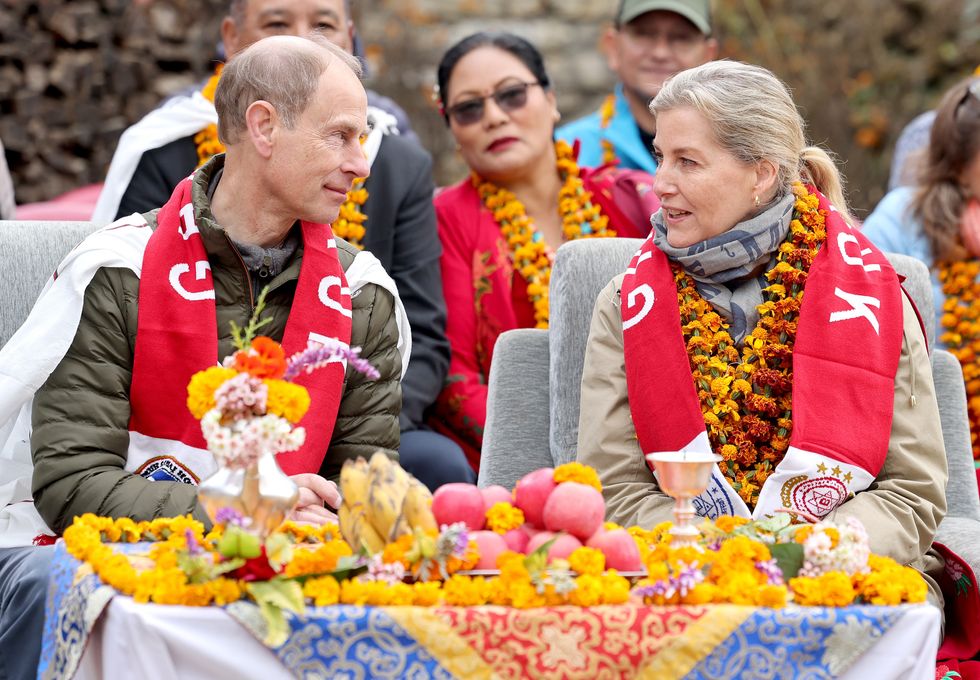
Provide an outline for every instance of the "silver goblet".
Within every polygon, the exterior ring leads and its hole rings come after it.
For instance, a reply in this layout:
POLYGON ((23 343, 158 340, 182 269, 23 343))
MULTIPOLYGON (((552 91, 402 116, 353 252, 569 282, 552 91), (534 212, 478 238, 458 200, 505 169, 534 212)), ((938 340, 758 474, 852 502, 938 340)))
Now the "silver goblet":
POLYGON ((695 545, 700 535, 699 531, 693 521, 696 514, 692 500, 706 489, 711 477, 713 466, 722 460, 721 456, 709 453, 665 451, 647 454, 646 458, 653 464, 659 485, 664 492, 674 498, 674 525, 671 529, 673 547, 695 545))

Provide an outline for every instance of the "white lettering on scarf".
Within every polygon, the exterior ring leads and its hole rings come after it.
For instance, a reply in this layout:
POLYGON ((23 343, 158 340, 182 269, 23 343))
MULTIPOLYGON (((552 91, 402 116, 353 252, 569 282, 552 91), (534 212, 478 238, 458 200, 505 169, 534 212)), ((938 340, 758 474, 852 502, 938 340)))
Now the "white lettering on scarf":
POLYGON ((318 288, 318 295, 319 299, 323 305, 344 315, 352 318, 352 311, 345 308, 341 301, 343 296, 350 297, 350 291, 348 287, 342 285, 341 279, 336 276, 326 276, 321 281, 318 288), (337 299, 333 298, 330 294, 331 289, 338 288, 339 294, 337 299))
POLYGON ((184 241, 187 241, 191 235, 200 233, 194 218, 194 211, 192 203, 186 203, 181 208, 179 212, 180 221, 178 226, 178 230, 184 241))
POLYGON ((848 255, 846 248, 848 243, 859 244, 858 239, 852 234, 841 232, 838 236, 837 243, 842 257, 845 263, 849 265, 862 267, 867 272, 880 272, 881 268, 880 264, 865 264, 862 257, 869 254, 873 251, 869 247, 860 251, 858 256, 848 255))
MULTIPOLYGON (((170 271, 169 278, 170 284, 178 294, 189 301, 197 301, 215 299, 215 292, 213 288, 209 288, 199 291, 193 292, 186 289, 180 280, 182 276, 190 271, 190 266, 185 263, 180 263, 173 266, 170 271)), ((210 263, 206 260, 195 261, 195 280, 199 281, 206 280, 207 273, 210 269, 210 263)))
POLYGON ((655 297, 654 292, 651 286, 645 283, 638 286, 629 292, 626 302, 626 309, 631 309, 635 307, 637 303, 637 297, 643 297, 643 303, 640 311, 629 319, 623 321, 623 330, 625 331, 631 328, 644 319, 651 310, 653 306, 655 297))
POLYGON ((879 323, 874 313, 869 307, 869 305, 879 309, 881 305, 879 298, 849 293, 838 288, 835 288, 835 295, 842 299, 850 305, 850 309, 832 312, 829 319, 830 323, 862 317, 867 319, 874 329, 876 333, 880 335, 879 328, 879 323))

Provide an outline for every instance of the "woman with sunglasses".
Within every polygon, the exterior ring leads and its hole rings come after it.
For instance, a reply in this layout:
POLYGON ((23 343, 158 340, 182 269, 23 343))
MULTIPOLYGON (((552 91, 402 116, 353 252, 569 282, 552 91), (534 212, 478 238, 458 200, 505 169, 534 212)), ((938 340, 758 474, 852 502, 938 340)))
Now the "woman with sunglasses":
POLYGON ((958 83, 943 96, 931 130, 927 157, 917 186, 896 188, 880 202, 863 227, 864 234, 883 250, 911 255, 924 261, 932 272, 938 340, 962 362, 966 382, 974 456, 980 466, 980 279, 980 77, 974 76, 958 83))
POLYGON ((500 333, 514 328, 548 327, 548 289, 553 252, 565 241, 579 238, 645 235, 649 230, 649 215, 658 208, 649 174, 606 167, 594 170, 577 167, 572 147, 554 140, 554 129, 560 115, 541 54, 528 41, 508 33, 478 33, 461 40, 446 52, 438 67, 438 97, 441 112, 472 175, 437 195, 435 202, 443 253, 441 263, 452 356, 447 384, 437 403, 433 426, 461 443, 474 468, 478 468, 486 413, 487 381, 494 345, 500 333))

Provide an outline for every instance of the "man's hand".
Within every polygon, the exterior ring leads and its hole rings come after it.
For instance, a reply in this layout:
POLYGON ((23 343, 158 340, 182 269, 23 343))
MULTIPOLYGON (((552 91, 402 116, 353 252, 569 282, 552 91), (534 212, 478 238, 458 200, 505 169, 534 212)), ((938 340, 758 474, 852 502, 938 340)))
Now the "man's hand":
POLYGON ((288 520, 319 525, 329 522, 336 522, 337 518, 335 513, 325 507, 324 504, 334 509, 339 508, 341 500, 339 490, 336 484, 316 474, 310 473, 301 473, 290 477, 299 488, 299 499, 297 504, 287 517, 288 520))

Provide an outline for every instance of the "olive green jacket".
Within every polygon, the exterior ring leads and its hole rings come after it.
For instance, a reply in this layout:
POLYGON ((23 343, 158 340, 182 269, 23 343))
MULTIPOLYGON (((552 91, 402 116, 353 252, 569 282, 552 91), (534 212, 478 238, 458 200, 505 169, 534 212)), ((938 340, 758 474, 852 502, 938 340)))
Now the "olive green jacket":
MULTIPOLYGON (((197 487, 177 482, 148 480, 125 469, 129 439, 129 396, 137 326, 139 279, 130 269, 106 268, 98 270, 85 292, 80 322, 68 352, 35 396, 33 405, 31 447, 34 464, 33 487, 34 502, 43 520, 60 534, 76 515, 86 513, 143 520, 192 513, 204 522, 208 519, 197 501, 197 487)), ((319 474, 335 480, 345 459, 384 450, 395 458, 398 450, 402 363, 397 346, 399 337, 393 296, 379 285, 367 284, 352 296, 352 346, 362 346, 362 354, 381 374, 374 382, 348 367, 342 399, 331 441, 319 474)), ((192 191, 196 219, 210 262, 214 284, 218 331, 218 357, 225 357, 234 351, 229 322, 245 327, 253 311, 254 296, 246 269, 233 244, 212 217, 206 192, 212 165, 197 174, 192 191)), ((264 315, 272 320, 261 332, 281 342, 297 284, 302 258, 302 245, 282 272, 270 282, 264 315)), ((338 253, 345 272, 360 251, 338 239, 338 253)), ((156 228, 155 210, 143 216, 156 228)))
MULTIPOLYGON (((886 461, 872 484, 833 511, 827 519, 842 522, 848 517, 860 519, 868 533, 872 551, 913 567, 928 575, 942 570, 942 559, 930 548, 939 524, 946 512, 945 488, 947 477, 946 457, 930 362, 917 315, 904 295, 903 345, 895 382, 892 425, 886 461)), ((673 500, 661 491, 641 452, 631 417, 627 395, 622 325, 619 297, 622 279, 619 275, 600 293, 594 310, 583 374, 577 460, 598 470, 607 506, 608 521, 649 528, 672 519, 673 500)), ((929 588, 941 604, 938 588, 933 580, 929 588)))

